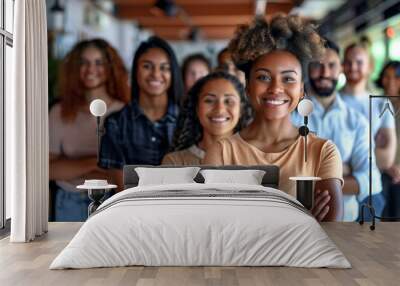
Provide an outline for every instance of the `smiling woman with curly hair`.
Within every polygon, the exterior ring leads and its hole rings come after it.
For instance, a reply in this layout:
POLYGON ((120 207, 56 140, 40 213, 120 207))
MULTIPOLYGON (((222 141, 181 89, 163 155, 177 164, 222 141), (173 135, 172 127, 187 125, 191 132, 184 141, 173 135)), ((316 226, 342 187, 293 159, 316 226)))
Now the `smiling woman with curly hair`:
POLYGON ((80 42, 74 46, 63 61, 60 73, 60 101, 51 108, 49 116, 50 179, 55 181, 57 187, 53 194, 55 207, 54 217, 56 221, 82 221, 86 219, 89 200, 86 193, 78 193, 75 186, 83 183, 84 179, 97 178, 111 179, 108 173, 98 167, 96 155, 97 151, 96 124, 96 118, 90 114, 89 107, 90 102, 95 99, 102 99, 107 103, 108 109, 107 114, 119 110, 129 101, 130 95, 128 83, 128 74, 118 53, 109 43, 101 39, 93 39, 80 42))
POLYGON ((251 118, 251 110, 245 95, 244 87, 236 77, 230 74, 223 72, 214 72, 198 80, 190 90, 179 116, 177 125, 171 150, 173 151, 164 157, 162 164, 177 165, 191 165, 200 164, 204 156, 206 150, 217 141, 222 138, 230 136, 247 125, 251 118))
MULTIPOLYGON (((95 50, 99 52, 99 58, 95 59, 94 66, 104 68, 104 82, 101 83, 101 87, 107 95, 109 101, 115 100, 124 103, 128 103, 130 99, 130 90, 128 84, 128 74, 123 62, 117 51, 106 41, 102 39, 93 39, 80 42, 67 54, 62 64, 59 76, 60 80, 60 99, 61 113, 64 120, 73 120, 80 110, 88 111, 88 107, 92 98, 88 98, 88 90, 86 85, 88 77, 83 77, 82 73, 87 69, 89 74, 90 63, 89 59, 84 56, 95 50)), ((94 80, 92 84, 96 84, 94 80)))
POLYGON ((289 194, 296 196, 295 183, 289 180, 289 176, 316 176, 323 179, 316 184, 316 192, 313 213, 318 220, 341 220, 343 215, 343 201, 341 187, 343 182, 342 175, 342 164, 338 150, 332 142, 320 138, 309 133, 307 146, 308 160, 304 163, 304 140, 299 135, 299 131, 291 122, 291 113, 297 106, 300 99, 304 97, 304 85, 308 62, 319 58, 324 52, 324 42, 312 25, 306 23, 298 17, 277 15, 269 23, 262 19, 257 19, 249 25, 240 26, 229 46, 234 62, 246 74, 246 90, 254 111, 254 119, 247 128, 228 138, 223 139, 208 149, 203 164, 226 165, 255 165, 260 164, 267 165, 272 164, 280 167, 280 189, 289 194))

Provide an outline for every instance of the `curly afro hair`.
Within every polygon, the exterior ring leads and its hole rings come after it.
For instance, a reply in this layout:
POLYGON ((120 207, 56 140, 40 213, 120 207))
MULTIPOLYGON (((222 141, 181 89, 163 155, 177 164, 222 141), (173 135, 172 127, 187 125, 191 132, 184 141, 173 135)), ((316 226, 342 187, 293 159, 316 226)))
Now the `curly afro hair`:
POLYGON ((296 56, 300 63, 302 68, 303 80, 307 79, 306 75, 308 63, 319 59, 324 54, 324 41, 321 36, 317 33, 314 25, 304 22, 300 17, 292 15, 287 16, 280 14, 273 18, 269 23, 263 18, 257 18, 249 25, 240 25, 237 29, 234 37, 230 42, 228 48, 231 51, 233 60, 238 68, 245 72, 247 80, 248 79, 252 63, 259 57, 274 50, 284 50, 290 52, 296 56))

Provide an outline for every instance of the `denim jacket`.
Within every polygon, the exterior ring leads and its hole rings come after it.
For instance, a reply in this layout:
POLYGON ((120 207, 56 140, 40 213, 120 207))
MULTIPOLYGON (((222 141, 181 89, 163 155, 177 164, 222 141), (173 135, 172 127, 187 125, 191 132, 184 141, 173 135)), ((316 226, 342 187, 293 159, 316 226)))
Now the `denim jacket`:
POLYGON ((155 122, 150 121, 140 107, 137 100, 134 100, 121 110, 108 116, 105 121, 104 125, 105 133, 102 137, 100 151, 100 166, 107 169, 111 168, 122 169, 125 164, 145 164, 158 165, 168 150, 172 140, 176 125, 179 110, 177 104, 169 103, 166 114, 159 120, 155 122))

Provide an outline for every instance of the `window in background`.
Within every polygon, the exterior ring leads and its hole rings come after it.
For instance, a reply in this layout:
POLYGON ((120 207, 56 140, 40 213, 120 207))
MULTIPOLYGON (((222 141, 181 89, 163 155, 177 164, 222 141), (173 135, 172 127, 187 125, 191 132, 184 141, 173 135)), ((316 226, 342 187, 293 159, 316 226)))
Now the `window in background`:
POLYGON ((4 11, 5 9, 5 30, 10 33, 13 34, 13 26, 14 4, 14 0, 5 0, 4 11))
POLYGON ((4 127, 4 89, 5 91, 4 84, 4 74, 5 68, 4 63, 5 37, 3 29, 4 17, 3 8, 4 4, 2 0, 0 0, 0 61, 0 228, 4 228, 5 220, 5 212, 4 175, 4 127))
MULTIPOLYGON (((11 84, 12 80, 11 77, 13 73, 13 64, 12 49, 12 45, 7 44, 5 50, 5 65, 6 63, 5 72, 5 93, 6 97, 10 97, 12 85, 11 84)), ((9 188, 5 188, 4 192, 5 194, 5 212, 4 210, 6 220, 11 218, 11 193, 9 188)), ((3 174, 5 174, 5 169, 3 169, 3 174)), ((5 167, 5 163, 3 166, 5 167)), ((5 128, 5 123, 4 126, 5 128)))
POLYGON ((4 179, 5 165, 4 158, 5 152, 4 148, 5 144, 4 128, 5 128, 4 116, 5 112, 5 99, 11 95, 11 79, 13 63, 12 53, 13 41, 14 0, 0 0, 0 228, 3 229, 10 224, 5 222, 11 217, 10 204, 10 194, 6 192, 4 185, 5 185, 4 179))

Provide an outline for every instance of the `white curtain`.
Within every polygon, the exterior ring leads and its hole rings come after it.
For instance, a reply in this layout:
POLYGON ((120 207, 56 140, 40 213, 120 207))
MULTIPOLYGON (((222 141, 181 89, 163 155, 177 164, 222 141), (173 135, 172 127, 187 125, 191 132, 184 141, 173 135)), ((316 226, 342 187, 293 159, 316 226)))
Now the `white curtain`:
POLYGON ((48 99, 47 58, 47 36, 46 7, 45 0, 19 0, 15 2, 14 33, 14 43, 13 54, 14 58, 13 85, 14 93, 6 99, 6 187, 11 189, 11 233, 10 242, 28 242, 48 231, 48 225, 48 99))

